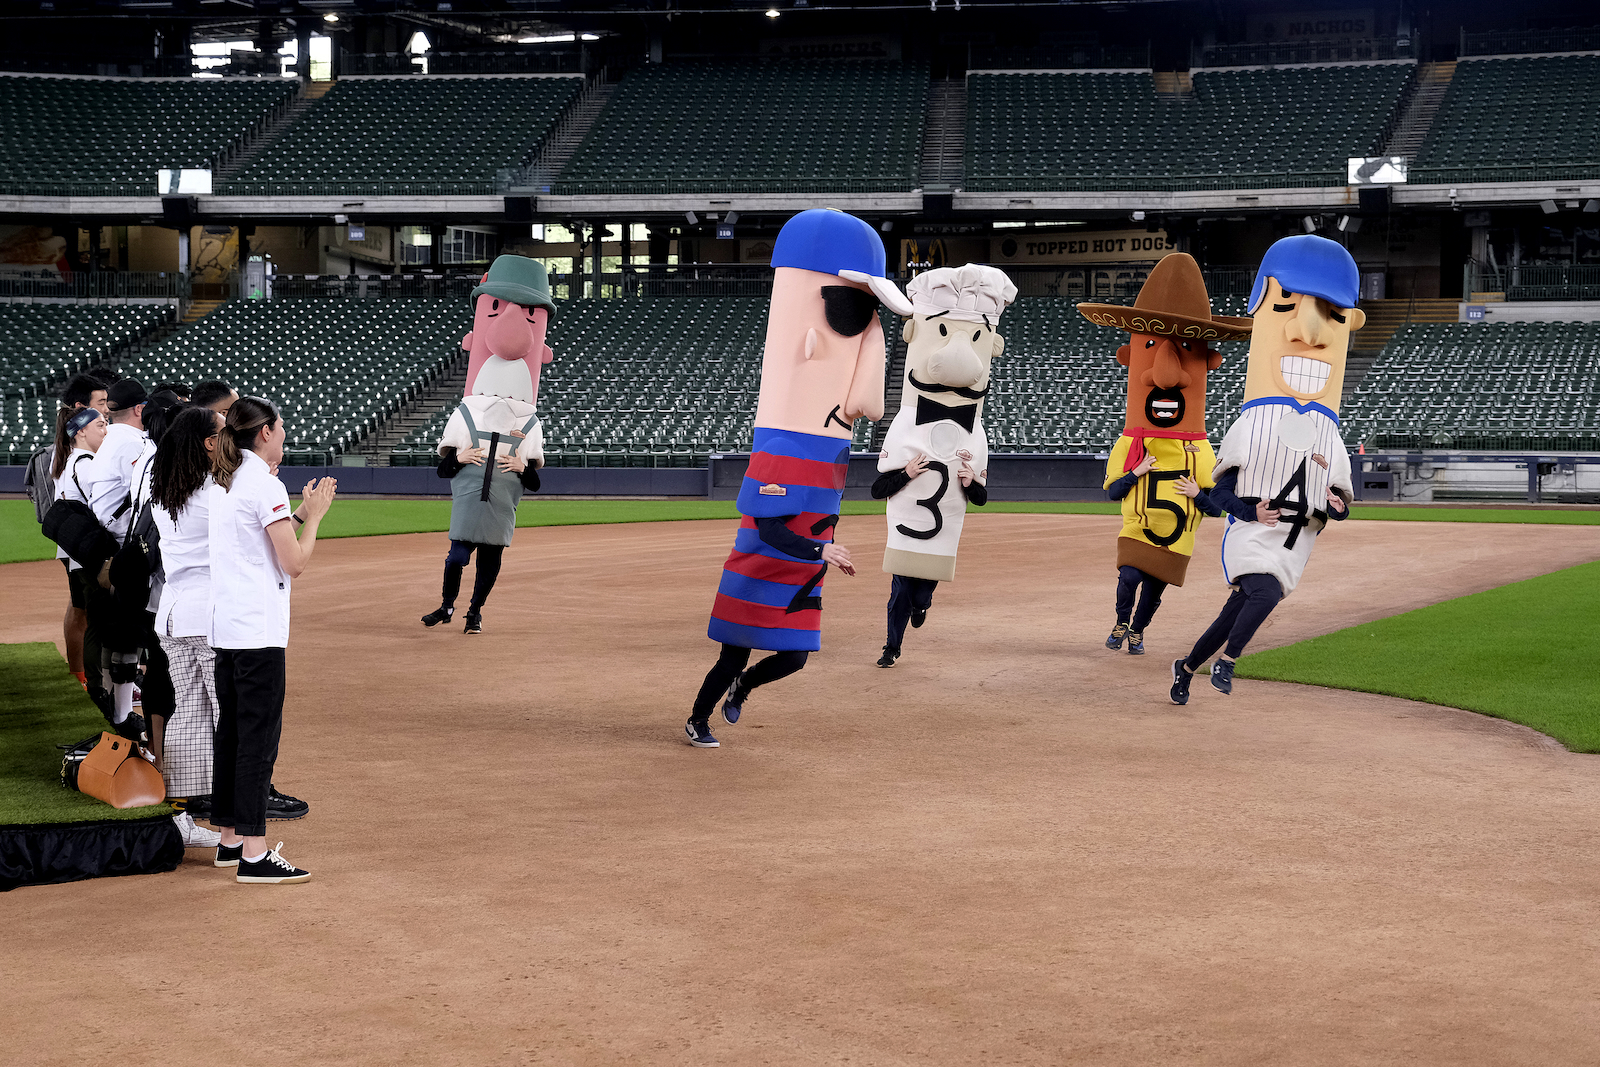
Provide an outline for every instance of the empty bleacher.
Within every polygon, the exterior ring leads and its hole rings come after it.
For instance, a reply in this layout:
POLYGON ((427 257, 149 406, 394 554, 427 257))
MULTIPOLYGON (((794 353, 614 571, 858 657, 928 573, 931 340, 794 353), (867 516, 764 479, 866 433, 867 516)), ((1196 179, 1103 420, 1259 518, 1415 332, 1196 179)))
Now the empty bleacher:
POLYGON ((237 195, 297 195, 405 192, 450 195, 494 193, 499 173, 526 163, 582 84, 581 76, 508 75, 504 76, 355 77, 341 79, 224 186, 224 191, 237 195))
POLYGON ((1374 150, 1395 110, 1414 65, 1391 63, 1194 72, 1194 98, 1158 96, 1149 73, 974 73, 969 76, 967 188, 973 190, 1270 188, 1345 185, 1347 157, 1374 150))
POLYGON ((1343 426, 1347 443, 1383 449, 1423 448, 1600 450, 1600 323, 1533 322, 1521 323, 1412 325, 1397 331, 1345 405, 1343 426))
POLYGON ((1460 62, 1432 126, 1411 168, 1411 182, 1441 184, 1457 182, 1556 180, 1600 175, 1600 124, 1595 121, 1600 94, 1600 55, 1555 55, 1460 62))
POLYGON ((890 62, 764 61, 705 61, 674 61, 635 69, 622 78, 605 110, 555 184, 557 194, 740 191, 898 191, 916 188, 928 78, 926 68, 890 62))
POLYGON ((262 128, 275 107, 285 105, 295 92, 296 82, 276 79, 146 79, 0 75, 0 190, 47 195, 155 195, 159 168, 208 168, 217 153, 251 131, 262 128))
POLYGON ((279 405, 286 419, 289 463, 322 462, 329 452, 342 452, 383 421, 457 358, 466 310, 461 300, 438 298, 401 299, 233 301, 150 349, 125 360, 120 370, 150 383, 166 377, 187 381, 216 377, 230 382, 241 394, 261 394, 279 405))

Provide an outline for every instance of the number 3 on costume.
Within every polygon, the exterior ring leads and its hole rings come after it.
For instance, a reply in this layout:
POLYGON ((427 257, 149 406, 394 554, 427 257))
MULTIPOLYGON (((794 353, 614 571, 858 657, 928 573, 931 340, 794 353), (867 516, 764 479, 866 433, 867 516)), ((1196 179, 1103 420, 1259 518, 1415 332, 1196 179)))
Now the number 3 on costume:
POLYGON ((1162 499, 1158 496, 1161 482, 1178 480, 1186 475, 1187 471, 1151 471, 1145 476, 1147 480, 1145 506, 1146 512, 1165 511, 1175 515, 1175 525, 1171 534, 1159 535, 1147 526, 1142 530, 1145 536, 1154 546, 1165 547, 1174 544, 1184 535, 1190 516, 1186 507, 1173 500, 1162 499))
POLYGON ((945 463, 938 461, 929 461, 926 469, 939 473, 941 479, 940 486, 930 497, 917 500, 917 505, 926 509, 933 515, 934 525, 930 530, 922 531, 912 529, 903 524, 897 524, 896 529, 902 535, 920 540, 931 540, 943 530, 944 520, 939 506, 949 486, 949 468, 945 463))

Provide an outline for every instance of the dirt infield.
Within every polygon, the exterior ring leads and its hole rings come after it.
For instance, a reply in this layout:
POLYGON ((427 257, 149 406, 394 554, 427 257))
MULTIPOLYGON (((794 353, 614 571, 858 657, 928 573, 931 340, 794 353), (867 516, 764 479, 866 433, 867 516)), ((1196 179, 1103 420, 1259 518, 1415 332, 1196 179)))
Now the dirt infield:
MULTIPOLYGON (((1600 988, 1600 762, 1498 720, 1381 697, 1245 681, 1226 699, 1200 681, 1187 709, 1166 703, 1166 669, 1221 604, 1217 522, 1205 523, 1188 588, 1171 590, 1139 660, 1098 647, 1111 618, 1115 517, 975 514, 967 523, 960 569, 893 670, 875 669, 888 581, 880 572, 883 519, 845 518, 841 533, 864 573, 827 580, 824 650, 801 675, 758 692, 716 752, 680 743, 688 699, 715 655, 703 629, 732 522, 519 530, 479 638, 423 629, 415 620, 434 605, 444 534, 323 543, 296 593, 287 721, 276 782, 314 805, 307 820, 274 826, 315 880, 301 887, 240 887, 196 853, 174 874, 25 889, 0 897, 6 1001, 0 1031, 5 1063, 242 1064, 670 1063, 675 1064, 1594 1064, 1600 1057, 1595 991, 1600 988)), ((1360 522, 1333 528, 1259 644, 1278 644, 1600 557, 1600 528, 1360 522)), ((65 580, 55 562, 0 568, 0 641, 58 639, 65 580)))

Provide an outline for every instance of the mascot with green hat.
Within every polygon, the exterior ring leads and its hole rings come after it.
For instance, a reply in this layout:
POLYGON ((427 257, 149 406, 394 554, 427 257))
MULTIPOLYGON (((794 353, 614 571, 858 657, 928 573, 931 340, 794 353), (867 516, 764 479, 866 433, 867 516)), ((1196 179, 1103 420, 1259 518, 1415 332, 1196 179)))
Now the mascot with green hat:
POLYGON ((465 634, 482 633, 481 611, 500 571, 504 549, 512 542, 517 507, 524 491, 537 492, 541 483, 537 470, 544 465, 542 427, 535 413, 541 366, 554 360, 545 336, 554 309, 544 265, 523 256, 501 255, 471 294, 474 305, 474 327, 461 341, 470 358, 464 399, 450 418, 439 443, 439 476, 452 481, 451 545, 445 564, 440 608, 421 618, 429 628, 452 620, 465 566, 476 550, 478 560, 472 598, 465 617, 465 634))

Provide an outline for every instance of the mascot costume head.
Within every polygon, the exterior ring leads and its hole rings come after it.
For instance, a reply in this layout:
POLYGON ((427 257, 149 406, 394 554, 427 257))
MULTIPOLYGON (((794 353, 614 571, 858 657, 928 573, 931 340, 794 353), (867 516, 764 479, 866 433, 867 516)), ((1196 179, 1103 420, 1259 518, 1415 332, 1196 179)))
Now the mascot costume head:
POLYGON ((1004 351, 1004 341, 998 331, 1001 312, 1015 300, 1018 290, 1004 272, 988 265, 969 264, 956 268, 940 268, 920 274, 908 284, 907 299, 887 305, 908 318, 901 330, 908 347, 901 408, 886 433, 878 464, 880 473, 903 469, 921 455, 927 467, 888 500, 886 509, 889 528, 883 567, 886 573, 935 581, 952 581, 968 497, 958 482, 964 467, 977 485, 987 487, 988 446, 980 414, 990 386, 991 361, 1004 351))
POLYGON ((1166 584, 1182 586, 1201 515, 1192 499, 1177 491, 1176 482, 1186 477, 1205 489, 1211 488, 1214 459, 1205 430, 1207 372, 1219 368, 1223 357, 1210 344, 1250 337, 1250 319, 1212 315, 1209 296, 1198 263, 1186 253, 1165 256, 1151 271, 1132 307, 1082 302, 1077 307, 1090 321, 1129 332, 1129 342, 1117 349, 1116 360, 1129 369, 1124 428, 1108 460, 1104 487, 1108 489, 1149 459, 1151 463, 1121 500, 1124 525, 1119 535, 1117 565, 1133 567, 1166 584))
POLYGON ((1237 472, 1237 494, 1242 500, 1263 502, 1281 514, 1276 526, 1230 519, 1223 545, 1224 574, 1231 584, 1241 574, 1264 573, 1277 577, 1286 596, 1296 587, 1317 534, 1325 527, 1330 492, 1347 504, 1353 498, 1350 460, 1340 435, 1338 414, 1350 335, 1365 324, 1365 313, 1355 306, 1359 291, 1359 268, 1343 246, 1319 235, 1295 235, 1279 240, 1268 249, 1254 282, 1249 308, 1254 315, 1243 403, 1239 419, 1229 428, 1218 454, 1216 473, 1237 472))
POLYGON ((825 564, 788 555, 760 539, 759 522, 778 518, 793 533, 817 543, 831 542, 840 506, 855 418, 882 418, 885 348, 875 289, 885 283, 885 250, 877 232, 864 221, 839 211, 817 209, 801 212, 786 223, 775 241, 772 261, 775 271, 750 462, 737 501, 742 524, 721 580, 707 634, 715 641, 754 649, 815 651, 820 648, 821 594, 825 564))

